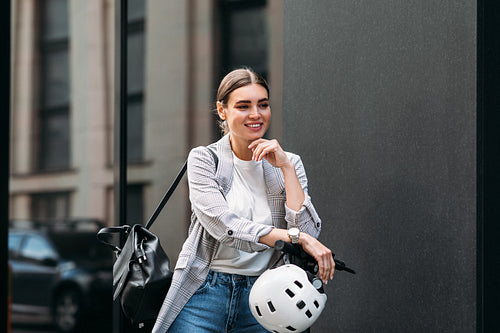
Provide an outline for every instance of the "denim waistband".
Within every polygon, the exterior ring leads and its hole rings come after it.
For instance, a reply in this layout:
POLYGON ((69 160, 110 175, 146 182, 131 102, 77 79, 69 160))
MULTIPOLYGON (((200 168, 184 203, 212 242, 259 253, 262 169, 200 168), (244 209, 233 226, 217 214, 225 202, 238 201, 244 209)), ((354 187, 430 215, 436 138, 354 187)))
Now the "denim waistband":
POLYGON ((256 280, 257 280, 258 276, 250 276, 235 274, 219 272, 214 271, 210 270, 207 279, 213 285, 218 282, 218 283, 231 284, 241 284, 246 283, 248 287, 251 287, 256 280))

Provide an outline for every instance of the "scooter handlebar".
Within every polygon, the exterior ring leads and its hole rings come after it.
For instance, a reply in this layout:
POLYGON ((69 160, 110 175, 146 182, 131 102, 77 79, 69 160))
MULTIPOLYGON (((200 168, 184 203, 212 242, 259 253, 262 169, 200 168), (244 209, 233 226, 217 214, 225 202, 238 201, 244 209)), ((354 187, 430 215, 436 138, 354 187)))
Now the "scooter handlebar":
POLYGON ((299 257, 301 256, 301 252, 300 248, 295 246, 291 243, 286 242, 282 240, 277 240, 274 247, 275 249, 284 253, 288 253, 299 257))
MULTIPOLYGON (((277 250, 289 254, 294 257, 295 260, 292 260, 292 262, 300 261, 301 265, 305 269, 317 264, 316 260, 311 256, 304 251, 300 245, 296 244, 289 243, 282 240, 276 240, 274 248, 277 250)), ((353 269, 348 267, 343 261, 337 259, 333 259, 336 265, 336 270, 340 271, 344 271, 348 272, 352 274, 357 274, 353 269)), ((333 258, 335 255, 332 251, 333 258)))

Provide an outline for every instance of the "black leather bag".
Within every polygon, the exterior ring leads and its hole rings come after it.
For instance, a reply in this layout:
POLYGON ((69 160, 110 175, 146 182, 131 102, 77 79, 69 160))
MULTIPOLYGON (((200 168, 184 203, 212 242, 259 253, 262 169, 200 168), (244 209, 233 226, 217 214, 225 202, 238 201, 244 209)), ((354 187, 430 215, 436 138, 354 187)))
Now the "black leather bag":
POLYGON ((126 241, 122 249, 115 247, 118 257, 113 266, 113 284, 114 288, 113 301, 120 297, 120 302, 124 315, 134 323, 141 324, 155 320, 171 282, 172 274, 169 258, 163 249, 157 236, 142 225, 137 224, 133 226, 126 226, 103 228, 98 233, 98 238, 110 233, 119 233, 126 236, 126 241))
POLYGON ((174 181, 145 226, 138 224, 131 226, 126 225, 114 227, 102 228, 97 234, 97 238, 105 244, 111 246, 117 255, 117 259, 113 266, 113 285, 114 289, 113 300, 120 298, 121 307, 125 316, 140 327, 149 322, 155 321, 166 294, 170 286, 173 273, 170 269, 170 260, 163 249, 157 236, 153 233, 149 229, 175 189, 186 170, 187 164, 186 162, 174 181), (108 241, 109 234, 118 233, 122 238, 126 238, 125 244, 121 248, 108 241))

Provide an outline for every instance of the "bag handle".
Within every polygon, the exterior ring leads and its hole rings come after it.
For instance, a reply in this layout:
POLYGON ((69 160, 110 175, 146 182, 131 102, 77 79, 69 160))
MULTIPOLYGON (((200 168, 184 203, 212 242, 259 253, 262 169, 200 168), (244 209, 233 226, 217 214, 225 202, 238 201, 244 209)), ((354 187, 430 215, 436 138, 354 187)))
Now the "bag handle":
POLYGON ((104 237, 109 234, 118 233, 123 233, 128 234, 128 231, 129 233, 131 227, 128 225, 122 225, 124 226, 109 227, 105 227, 100 229, 97 234, 97 239, 102 243, 111 247, 116 253, 118 255, 121 253, 122 249, 115 245, 107 241, 104 237))

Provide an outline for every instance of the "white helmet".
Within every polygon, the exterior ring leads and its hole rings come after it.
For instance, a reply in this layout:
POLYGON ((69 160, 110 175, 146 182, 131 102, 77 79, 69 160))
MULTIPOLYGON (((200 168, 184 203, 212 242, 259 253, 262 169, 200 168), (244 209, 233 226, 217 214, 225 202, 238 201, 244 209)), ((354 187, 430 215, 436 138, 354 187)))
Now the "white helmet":
POLYGON ((255 282, 250 292, 249 299, 249 304, 252 314, 263 327, 273 332, 282 333, 297 332, 301 332, 312 326, 324 309, 327 297, 324 293, 321 293, 311 284, 305 271, 296 265, 288 264, 276 268, 265 271, 255 282))

